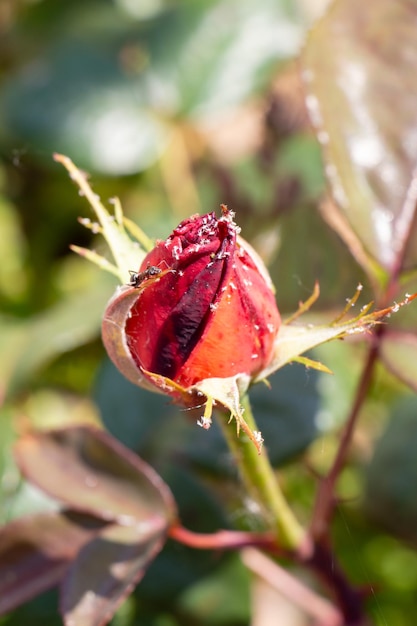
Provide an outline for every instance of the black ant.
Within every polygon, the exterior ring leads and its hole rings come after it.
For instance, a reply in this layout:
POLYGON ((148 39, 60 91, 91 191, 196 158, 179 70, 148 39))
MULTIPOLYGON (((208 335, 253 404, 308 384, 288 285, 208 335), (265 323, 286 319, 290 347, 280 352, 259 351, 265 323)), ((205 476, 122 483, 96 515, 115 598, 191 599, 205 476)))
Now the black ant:
POLYGON ((130 278, 129 285, 136 288, 140 286, 146 279, 159 275, 162 271, 162 270, 156 266, 148 266, 144 271, 140 272, 130 271, 130 278))

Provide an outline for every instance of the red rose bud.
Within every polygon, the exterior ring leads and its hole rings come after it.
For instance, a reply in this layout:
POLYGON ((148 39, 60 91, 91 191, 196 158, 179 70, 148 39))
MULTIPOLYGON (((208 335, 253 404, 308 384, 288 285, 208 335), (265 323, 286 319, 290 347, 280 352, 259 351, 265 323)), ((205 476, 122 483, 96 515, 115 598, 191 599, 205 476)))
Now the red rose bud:
MULTIPOLYGON (((274 341, 280 325, 280 317, 276 304, 271 282, 262 261, 249 245, 238 237, 239 229, 233 221, 233 214, 223 206, 220 219, 213 212, 203 216, 195 215, 181 223, 165 241, 158 241, 155 248, 146 256, 137 274, 132 275, 131 286, 122 291, 110 304, 105 316, 103 327, 104 342, 113 361, 124 372, 131 379, 135 378, 134 367, 138 369, 138 384, 149 385, 149 373, 157 374, 186 389, 207 378, 228 378, 242 373, 253 377, 267 366, 272 355, 274 341), (117 334, 117 328, 123 332, 122 345, 111 345, 117 334), (114 312, 123 311, 114 321, 114 312)), ((158 379, 151 381, 158 386, 158 379)))

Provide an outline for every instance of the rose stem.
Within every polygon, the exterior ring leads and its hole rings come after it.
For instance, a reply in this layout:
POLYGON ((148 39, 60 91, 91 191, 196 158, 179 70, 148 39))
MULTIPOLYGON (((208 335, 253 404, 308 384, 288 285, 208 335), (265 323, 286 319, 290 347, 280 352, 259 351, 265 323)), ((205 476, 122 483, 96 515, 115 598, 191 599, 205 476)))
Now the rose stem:
MULTIPOLYGON (((238 437, 232 428, 226 423, 223 413, 218 421, 228 444, 229 448, 238 467, 241 478, 248 491, 261 507, 264 514, 265 521, 270 529, 277 533, 277 539, 282 547, 299 552, 302 543, 305 538, 305 532, 288 505, 281 490, 265 449, 259 454, 254 444, 242 433, 238 437)), ((241 400, 245 420, 249 427, 254 431, 258 430, 255 421, 248 396, 246 394, 241 400)))
MULTIPOLYGON (((218 421, 237 465, 243 482, 249 493, 261 506, 264 513, 264 519, 269 529, 276 533, 278 547, 293 553, 295 560, 307 566, 322 578, 339 602, 343 614, 346 618, 346 624, 357 625, 361 623, 363 612, 363 598, 359 591, 352 587, 336 564, 333 550, 323 542, 318 543, 313 536, 305 532, 289 507, 281 491, 278 481, 265 450, 259 455, 256 448, 243 433, 239 438, 231 427, 227 424, 224 413, 218 421)), ((252 430, 257 430, 248 397, 240 399, 245 412, 245 420, 252 430)))

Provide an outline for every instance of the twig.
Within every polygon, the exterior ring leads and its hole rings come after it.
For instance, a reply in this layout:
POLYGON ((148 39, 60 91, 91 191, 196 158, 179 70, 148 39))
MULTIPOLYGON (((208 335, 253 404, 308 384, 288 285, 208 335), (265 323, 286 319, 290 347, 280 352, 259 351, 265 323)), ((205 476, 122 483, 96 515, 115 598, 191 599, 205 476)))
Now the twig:
POLYGON ((369 389, 376 361, 378 357, 380 338, 385 328, 381 326, 377 330, 370 348, 368 354, 364 369, 358 386, 355 399, 349 416, 342 434, 339 447, 331 468, 328 474, 322 480, 317 495, 310 529, 311 535, 315 541, 319 542, 328 535, 330 521, 335 505, 335 486, 339 475, 344 466, 352 437, 361 408, 369 389))
POLYGON ((315 619, 317 624, 321 626, 342 626, 344 622, 342 614, 327 600, 321 597, 299 580, 297 579, 255 548, 245 548, 241 553, 242 560, 247 567, 258 576, 264 580, 302 610, 315 619))
POLYGON ((197 533, 185 528, 180 525, 175 525, 169 529, 169 537, 174 540, 190 547, 198 549, 217 550, 234 550, 240 548, 251 546, 261 547, 276 554, 283 552, 276 543, 276 538, 273 533, 268 532, 264 533, 256 533, 244 531, 222 530, 211 533, 197 533))

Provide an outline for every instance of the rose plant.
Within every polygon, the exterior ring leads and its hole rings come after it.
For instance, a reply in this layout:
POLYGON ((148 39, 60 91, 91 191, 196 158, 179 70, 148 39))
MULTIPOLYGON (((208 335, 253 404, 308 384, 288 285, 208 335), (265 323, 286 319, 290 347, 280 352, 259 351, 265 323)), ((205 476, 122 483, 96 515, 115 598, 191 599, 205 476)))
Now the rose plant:
POLYGON ((269 274, 256 252, 241 237, 232 212, 222 204, 220 217, 213 213, 192 216, 177 226, 169 237, 152 245, 122 214, 120 205, 115 200, 115 217, 110 216, 81 173, 66 156, 56 155, 56 160, 63 163, 93 207, 99 222, 92 226, 104 235, 116 261, 114 265, 90 250, 73 247, 79 253, 119 276, 123 283, 110 300, 103 317, 103 342, 113 363, 133 383, 169 396, 175 401, 189 407, 205 406, 197 424, 208 430, 214 409, 246 486, 264 513, 264 532, 221 531, 208 535, 196 534, 182 527, 171 491, 154 470, 104 432, 82 426, 23 435, 15 448, 21 470, 33 483, 65 505, 58 513, 39 514, 35 523, 18 520, 3 528, 2 557, 9 574, 0 585, 0 608, 5 611, 54 584, 61 583, 62 608, 65 624, 106 625, 121 601, 139 581, 168 536, 184 544, 201 549, 235 549, 254 545, 274 555, 290 555, 319 573, 340 599, 340 613, 326 605, 320 617, 341 625, 341 615, 361 615, 362 599, 360 591, 350 586, 337 566, 323 539, 320 524, 311 535, 303 529, 284 498, 270 464, 248 400, 248 387, 294 359, 326 372, 325 366, 300 355, 320 343, 351 334, 364 333, 416 296, 407 295, 402 302, 371 313, 365 306, 357 317, 344 320, 345 314, 360 296, 361 286, 335 321, 326 326, 299 325, 296 319, 311 306, 318 295, 318 288, 290 319, 282 323, 269 274), (132 259, 142 257, 137 271, 132 271, 132 259), (122 564, 115 578, 110 573, 116 562, 122 564), (232 417, 236 420, 237 434, 227 423, 232 417), (30 560, 32 565, 28 579, 22 578, 30 560), (30 536, 29 549, 17 549, 30 536), (150 249, 138 248, 138 242, 144 242, 150 249), (137 243, 129 237, 129 231, 136 234, 137 243))
MULTIPOLYGON (((415 267, 416 155, 404 140, 401 155, 395 148, 374 167, 362 155, 363 146, 376 146, 374 132, 363 120, 388 118, 383 98, 370 97, 364 86, 360 95, 352 94, 342 80, 335 80, 339 62, 347 75, 357 55, 346 61, 342 53, 347 42, 357 52, 348 19, 354 3, 337 3, 311 34, 302 59, 311 118, 324 149, 331 191, 322 208, 327 220, 338 230, 373 285, 377 307, 366 304, 355 318, 347 314, 360 297, 361 285, 338 317, 325 325, 315 326, 299 321, 318 297, 318 287, 289 319, 281 319, 270 277, 260 257, 240 235, 233 211, 222 204, 220 214, 193 215, 181 222, 165 240, 151 242, 138 227, 124 217, 119 202, 114 200, 114 215, 110 215, 81 173, 68 158, 57 154, 54 159, 64 165, 90 203, 98 221, 83 223, 103 235, 113 255, 113 263, 90 250, 74 247, 75 251, 117 276, 120 283, 103 313, 102 340, 113 363, 132 383, 165 395, 177 404, 200 411, 196 423, 208 430, 215 416, 245 488, 261 511, 262 528, 257 532, 222 530, 203 535, 184 528, 171 490, 154 469, 103 430, 86 426, 24 433, 16 445, 16 457, 23 475, 61 504, 56 510, 13 521, 0 530, 0 611, 5 612, 55 584, 60 586, 62 615, 67 626, 98 626, 107 624, 124 598, 132 591, 168 538, 197 549, 234 550, 256 546, 264 569, 272 573, 280 556, 313 572, 328 591, 328 601, 302 584, 287 583, 286 592, 321 626, 366 625, 365 591, 349 581, 333 551, 330 524, 336 503, 335 486, 344 465, 358 416, 380 355, 413 390, 417 387, 414 378, 404 374, 404 367, 392 357, 393 343, 403 346, 416 340, 414 329, 391 328, 384 322, 417 295, 401 294, 415 267), (248 389, 288 363, 295 361, 326 372, 326 366, 303 355, 306 351, 325 342, 353 335, 363 337, 367 352, 354 401, 329 472, 320 478, 310 524, 304 528, 287 502, 268 457, 248 397, 248 389), (334 115, 335 102, 347 108, 351 136, 334 115), (405 184, 392 191, 388 183, 396 170, 405 184), (340 33, 341 48, 333 54, 335 32, 340 33), (332 71, 322 71, 323 57, 332 71), (372 219, 376 212, 384 221, 372 219)), ((380 44, 376 32, 364 29, 360 51, 366 65, 382 64, 384 81, 388 71, 397 90, 396 67, 384 67, 385 54, 373 57, 380 44)), ((388 16, 394 10, 391 2, 375 0, 360 8, 360 29, 384 6, 388 16)), ((409 4, 398 2, 395 10, 408 38, 409 4)), ((415 109, 407 105, 395 130, 399 144, 406 134, 401 124, 415 109)), ((383 81, 371 81, 366 89, 379 95, 383 81)), ((411 46, 399 60, 410 65, 411 46)), ((385 137, 389 152, 392 131, 385 137)))

